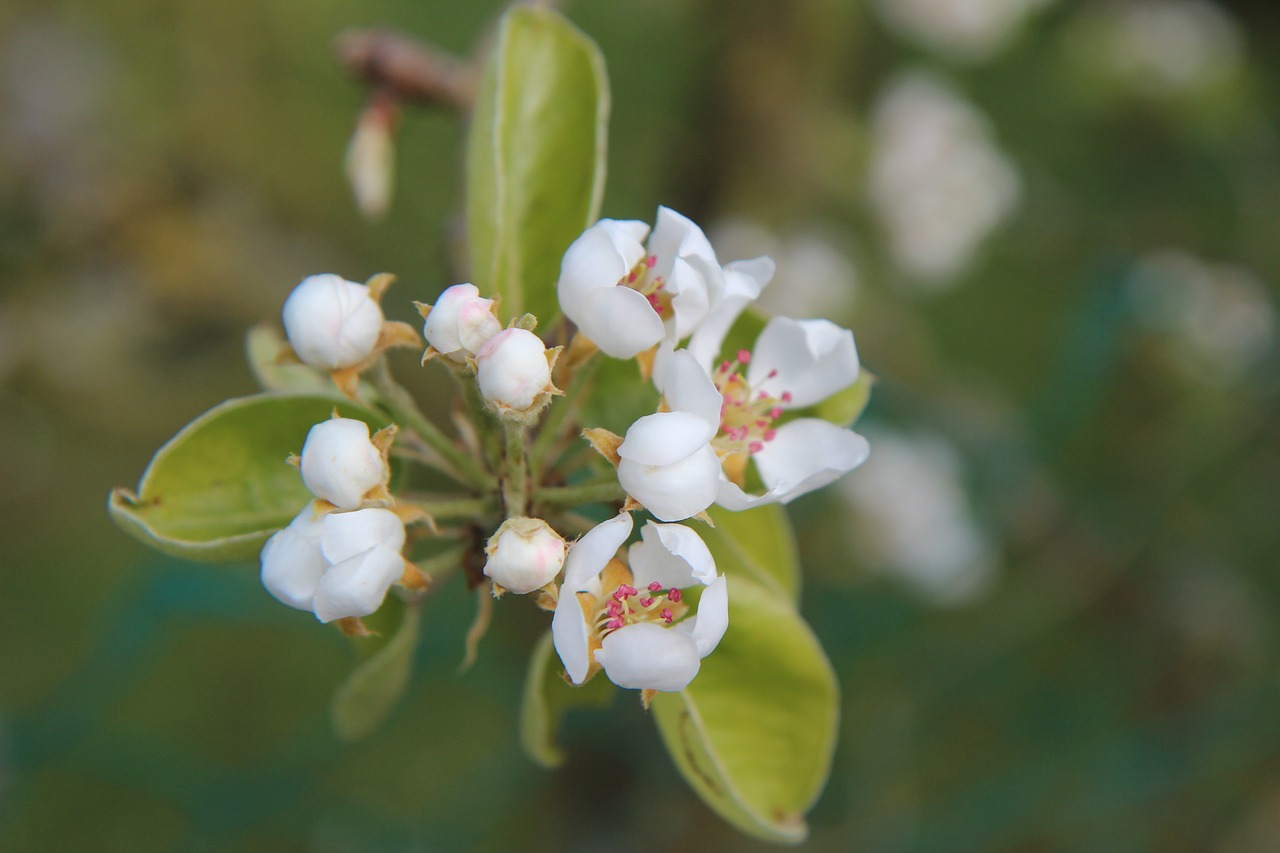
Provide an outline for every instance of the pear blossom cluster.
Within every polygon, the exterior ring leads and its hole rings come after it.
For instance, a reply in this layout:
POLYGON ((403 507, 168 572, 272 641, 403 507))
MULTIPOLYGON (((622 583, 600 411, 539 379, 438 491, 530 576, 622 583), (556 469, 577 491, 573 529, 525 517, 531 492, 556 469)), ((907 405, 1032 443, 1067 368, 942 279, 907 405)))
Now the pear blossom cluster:
POLYGON ((362 376, 393 346, 421 347, 421 363, 440 362, 478 404, 455 441, 415 415, 372 436, 365 421, 336 416, 312 428, 297 460, 303 483, 316 499, 265 544, 261 557, 263 583, 273 596, 324 621, 356 620, 375 611, 393 586, 425 589, 425 576, 406 556, 406 522, 428 521, 433 536, 457 536, 472 553, 469 582, 497 597, 526 595, 551 614, 551 637, 568 681, 578 686, 601 672, 616 685, 645 692, 684 690, 730 627, 729 583, 698 531, 713 504, 731 512, 791 500, 834 481, 868 458, 866 439, 813 413, 815 406, 855 384, 861 372, 853 334, 825 320, 774 317, 763 324, 751 350, 727 346, 728 335, 763 293, 775 271, 767 256, 722 264, 698 225, 664 206, 653 223, 604 219, 589 228, 567 248, 556 287, 562 322, 538 335, 538 319, 527 314, 502 322, 498 300, 468 282, 447 287, 432 304, 415 303, 423 319, 422 333, 384 318, 379 301, 391 278, 381 275, 363 286, 330 274, 307 277, 288 297, 283 316, 290 358, 330 375, 344 394, 361 402, 362 376), (633 359, 641 382, 651 382, 662 403, 618 435, 573 419, 572 407, 545 419, 567 377, 594 358, 633 359), (391 494, 389 457, 399 427, 408 429, 403 452, 427 463, 414 441, 441 457, 444 472, 466 484, 482 509, 454 529, 431 516, 459 506, 391 494), (580 433, 616 470, 579 493, 574 485, 602 465, 564 451, 580 433), (556 504, 568 494, 613 507, 601 524, 583 523, 601 512, 567 512, 556 504), (636 535, 635 511, 649 514, 636 535))

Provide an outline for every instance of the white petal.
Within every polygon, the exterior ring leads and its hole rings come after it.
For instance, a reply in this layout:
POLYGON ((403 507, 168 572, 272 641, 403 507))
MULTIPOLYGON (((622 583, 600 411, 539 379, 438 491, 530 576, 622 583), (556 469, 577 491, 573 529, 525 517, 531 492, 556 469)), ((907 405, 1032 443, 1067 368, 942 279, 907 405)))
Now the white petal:
POLYGON ((291 523, 268 539, 261 552, 261 579, 266 589, 281 602, 298 609, 311 610, 317 583, 329 564, 324 558, 320 547, 321 523, 308 505, 291 523))
POLYGON ((497 405, 499 409, 526 410, 551 386, 551 375, 545 347, 541 339, 532 332, 517 327, 500 331, 486 342, 476 354, 476 380, 485 399, 497 405))
POLYGON ((647 466, 623 457, 618 467, 619 481, 624 490, 660 520, 671 522, 687 519, 706 509, 715 500, 721 468, 719 460, 709 444, 703 444, 701 448, 691 456, 670 465, 647 466))
POLYGON ((685 688, 698 673, 701 659, 695 641, 685 634, 650 623, 636 623, 614 631, 604 638, 601 649, 596 651, 596 660, 602 665, 607 676, 618 686, 631 689, 650 689, 669 692, 677 692, 685 688))
POLYGON ((458 315, 457 331, 459 343, 463 349, 474 354, 490 339, 502 330, 502 326, 493 312, 494 299, 474 299, 461 306, 458 315))
POLYGON ((354 509, 360 506, 366 493, 386 480, 389 471, 381 453, 372 443, 368 425, 363 421, 346 418, 333 418, 315 425, 309 431, 303 446, 299 466, 304 483, 312 493, 344 509, 354 509))
POLYGON ((828 484, 864 462, 869 454, 869 444, 861 435, 823 420, 804 418, 786 424, 779 429, 775 438, 753 457, 762 480, 770 491, 780 493, 776 499, 784 503, 794 498, 828 484))
POLYGON ((390 587, 404 574, 404 562, 399 550, 380 545, 371 550, 335 565, 325 572, 317 587, 314 602, 316 617, 323 622, 329 622, 339 618, 367 616, 377 610, 390 587))
POLYGON ((349 512, 329 513, 323 517, 321 545, 325 557, 332 563, 338 564, 380 545, 399 552, 405 542, 405 532, 403 523, 397 515, 389 510, 378 508, 370 508, 349 512))
POLYGON ((310 365, 328 370, 352 366, 368 357, 376 344, 383 322, 381 307, 370 296, 366 286, 347 281, 334 274, 322 274, 307 277, 293 290, 283 306, 282 317, 289 342, 301 360, 310 365))
POLYGON ((721 576, 713 581, 703 592, 699 601, 696 621, 691 635, 700 657, 704 658, 714 650, 722 638, 728 627, 727 577, 721 576))
POLYGON ((615 358, 630 358, 658 343, 663 337, 665 328, 661 319, 645 296, 628 287, 614 286, 593 291, 584 300, 575 319, 583 333, 600 347, 603 352, 615 358))
MULTIPOLYGON (((662 382, 658 386, 671 410, 695 414, 708 423, 719 425, 724 399, 707 372, 687 350, 679 350, 663 357, 661 365, 655 360, 654 378, 658 379, 660 369, 662 382)), ((667 350, 665 344, 658 352, 663 353, 667 350)))
POLYGON ((705 446, 716 435, 718 418, 713 423, 690 412, 674 411, 657 413, 639 418, 627 431, 624 441, 618 448, 619 455, 624 459, 647 466, 668 465, 687 458, 705 446))
POLYGON ((714 261, 693 256, 677 258, 664 287, 672 296, 672 318, 668 321, 666 329, 668 341, 678 342, 691 334, 707 316, 710 302, 710 292, 713 287, 720 289, 716 283, 722 274, 714 261))
POLYGON ((564 314, 580 326, 583 310, 588 296, 596 290, 614 287, 643 258, 645 251, 641 241, 647 229, 643 222, 602 220, 589 228, 572 243, 564 255, 557 287, 558 298, 564 314))
POLYGON ((629 512, 622 512, 613 518, 597 525, 570 547, 565 563, 564 589, 575 592, 587 589, 588 582, 599 574, 632 532, 633 522, 629 512))
POLYGON ((653 232, 647 244, 648 253, 656 257, 654 274, 669 278, 676 257, 700 256, 715 263, 716 257, 713 248, 700 228, 686 217, 667 207, 659 207, 653 232))
POLYGON ((753 259, 733 262, 724 267, 722 293, 714 296, 707 316, 694 332, 688 344, 688 349, 705 369, 710 370, 722 347, 724 338, 744 308, 757 299, 774 274, 775 264, 771 258, 764 256, 753 259))
POLYGON ((778 397, 784 392, 790 392, 791 398, 784 408, 801 408, 818 402, 856 382, 859 370, 859 364, 852 333, 826 320, 797 320, 775 316, 766 326, 757 340, 751 363, 748 367, 747 378, 753 389, 778 397), (769 377, 775 369, 778 374, 769 377))
POLYGON ((567 674, 575 684, 582 684, 590 668, 589 651, 589 627, 576 593, 566 584, 561 590, 551 625, 554 646, 567 674))
POLYGON ((666 588, 686 588, 698 583, 707 584, 712 582, 716 576, 715 562, 705 543, 694 529, 681 524, 660 524, 650 521, 642 529, 642 541, 632 545, 629 551, 629 561, 637 588, 646 587, 656 581, 666 588))

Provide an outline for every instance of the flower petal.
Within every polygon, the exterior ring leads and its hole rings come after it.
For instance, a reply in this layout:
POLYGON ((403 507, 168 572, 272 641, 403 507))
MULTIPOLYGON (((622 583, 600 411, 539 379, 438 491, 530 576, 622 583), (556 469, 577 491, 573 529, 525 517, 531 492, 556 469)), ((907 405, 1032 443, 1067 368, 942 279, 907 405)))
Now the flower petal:
POLYGON ((792 395, 783 408, 801 408, 818 402, 854 383, 858 376, 859 364, 852 333, 826 320, 795 320, 784 317, 775 317, 769 321, 757 340, 752 360, 747 370, 747 380, 755 391, 764 391, 775 397, 781 397, 784 391, 792 395))
POLYGON ((697 614, 691 637, 697 648, 700 658, 704 658, 714 650, 726 632, 728 625, 727 577, 722 576, 715 579, 703 592, 699 601, 697 614))
POLYGON ((567 674, 575 684, 582 684, 590 669, 590 629, 577 593, 571 591, 567 584, 562 588, 552 620, 551 628, 554 646, 567 674))
POLYGON ((715 562, 708 548, 696 531, 682 524, 660 524, 650 521, 642 529, 642 542, 633 544, 629 551, 629 561, 637 588, 646 587, 655 581, 665 588, 687 588, 697 583, 708 584, 716 577, 715 562))
POLYGON ((734 261, 723 268, 723 286, 719 294, 713 294, 712 303, 706 317, 693 333, 687 347, 701 366, 709 371, 720 351, 725 337, 744 308, 758 298, 774 274, 775 265, 772 259, 764 255, 755 259, 734 261))
POLYGON ((378 546, 384 546, 399 552, 405 541, 404 523, 390 510, 378 508, 369 508, 350 512, 331 513, 324 516, 321 539, 321 547, 326 558, 333 564, 340 563, 378 546))
POLYGON ((328 566, 320 547, 321 519, 315 518, 310 503, 290 524, 270 537, 261 551, 261 579, 268 592, 283 603, 295 608, 310 611, 318 581, 328 566))
POLYGON ((658 350, 664 357, 655 361, 654 379, 658 380, 661 372, 661 383, 655 382, 672 411, 693 413, 710 424, 719 424, 724 399, 707 372, 687 350, 679 350, 669 354, 665 345, 658 350))
POLYGON ((684 520, 704 510, 715 500, 721 468, 719 459, 709 444, 704 443, 694 454, 669 465, 646 465, 623 457, 618 467, 618 479, 624 490, 660 520, 670 522, 684 520))
POLYGON ((656 466, 672 464, 690 456, 705 446, 715 436, 717 425, 693 413, 681 411, 655 413, 639 418, 628 429, 623 442, 618 448, 619 455, 624 459, 647 466, 656 466))
POLYGON ((760 476, 769 491, 779 493, 777 500, 786 503, 794 498, 834 481, 866 460, 869 454, 869 446, 864 436, 817 418, 806 418, 790 422, 779 428, 775 438, 753 457, 760 476))
POLYGON ((722 289, 717 283, 721 275, 719 267, 714 261, 696 256, 675 258, 670 275, 664 283, 664 288, 672 297, 672 317, 667 321, 666 332, 667 339, 675 343, 690 335, 706 318, 710 302, 710 289, 722 289))
POLYGON ((701 659, 695 641, 681 632, 643 622, 626 626, 611 633, 602 640, 602 646, 595 654, 596 661, 602 665, 607 676, 618 686, 631 689, 649 689, 676 693, 685 688, 699 672, 701 659))
POLYGON ((565 563, 563 589, 574 592, 586 590, 589 582, 599 574, 632 532, 633 526, 632 518, 629 512, 621 512, 615 517, 597 525, 569 548, 565 563))
POLYGON ((614 287, 644 256, 645 251, 641 242, 649 229, 643 222, 602 220, 589 228, 572 243, 564 255, 557 287, 558 298, 565 315, 580 325, 580 319, 587 297, 595 290, 614 287))
POLYGON ((645 296, 628 287, 614 286, 596 290, 589 294, 579 308, 578 317, 572 317, 586 336, 596 343, 603 352, 615 358, 630 358, 662 341, 665 331, 663 321, 645 296))
POLYGON ((325 623, 341 618, 367 616, 378 609, 391 585, 404 574, 404 561, 398 550, 379 544, 367 552, 332 566, 320 580, 315 593, 314 605, 317 618, 325 623))

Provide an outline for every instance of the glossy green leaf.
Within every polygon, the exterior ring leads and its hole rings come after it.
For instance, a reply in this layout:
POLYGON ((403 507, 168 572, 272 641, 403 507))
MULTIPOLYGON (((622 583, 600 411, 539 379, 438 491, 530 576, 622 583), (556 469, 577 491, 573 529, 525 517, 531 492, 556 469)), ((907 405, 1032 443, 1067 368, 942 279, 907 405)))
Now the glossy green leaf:
POLYGON ((744 575, 767 587, 781 591, 793 602, 799 602, 801 576, 797 546, 789 518, 781 505, 771 504, 740 512, 732 512, 715 505, 707 510, 715 524, 714 528, 699 527, 699 532, 711 551, 720 571, 735 577, 744 575))
POLYGON ((558 13, 542 7, 521 5, 504 14, 483 77, 470 130, 467 157, 467 211, 472 281, 485 295, 500 293, 502 312, 510 319, 532 311, 546 329, 558 313, 555 289, 562 255, 573 240, 596 219, 603 190, 609 95, 603 60, 595 43, 558 13))
POLYGON ((285 463, 289 455, 300 451, 310 426, 328 418, 336 407, 343 416, 363 419, 375 429, 385 425, 386 420, 344 399, 321 395, 264 394, 227 401, 194 420, 158 450, 143 475, 136 491, 114 489, 109 500, 109 514, 122 529, 162 552, 185 558, 212 561, 254 560, 267 537, 287 523, 312 499, 295 467, 285 463))
POLYGON ((830 664, 808 626, 786 599, 745 577, 735 576, 729 581, 730 626, 719 647, 703 661, 702 670, 683 693, 657 695, 652 707, 661 736, 677 767, 697 793, 716 813, 742 831, 769 842, 800 843, 808 834, 805 815, 825 785, 835 745, 839 712, 837 684, 830 664))
POLYGON ((360 739, 373 733, 388 717, 409 684, 419 633, 421 606, 405 607, 402 621, 397 631, 387 643, 357 667, 335 693, 330 708, 332 722, 338 737, 350 741, 360 739))
POLYGON ((520 735, 521 745, 530 759, 540 766, 550 769, 561 765, 566 759, 557 739, 557 732, 566 713, 572 708, 607 707, 612 701, 618 689, 604 677, 597 677, 581 686, 573 686, 563 679, 563 669, 555 652, 551 635, 548 631, 539 641, 530 656, 522 700, 520 722, 520 735))

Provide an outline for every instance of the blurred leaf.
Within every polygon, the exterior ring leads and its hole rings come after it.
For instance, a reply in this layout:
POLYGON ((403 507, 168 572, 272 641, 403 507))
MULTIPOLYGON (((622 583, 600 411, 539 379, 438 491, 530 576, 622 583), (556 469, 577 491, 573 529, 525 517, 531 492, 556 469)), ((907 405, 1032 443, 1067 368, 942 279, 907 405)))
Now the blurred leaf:
POLYGON ((287 524, 312 498, 295 467, 286 464, 287 456, 300 451, 311 426, 329 417, 336 406, 341 415, 364 420, 375 429, 385 425, 385 420, 348 400, 322 395, 264 394, 228 400, 191 422, 157 451, 143 475, 135 493, 116 488, 109 498, 109 512, 118 526, 145 543, 173 556, 208 561, 255 560, 263 543, 276 530, 287 524))
POLYGON ((572 241, 597 218, 604 182, 609 95, 603 60, 595 43, 553 10, 518 5, 504 16, 483 78, 470 131, 467 158, 467 209, 472 281, 484 294, 499 293, 503 312, 510 318, 532 311, 546 329, 559 312, 555 289, 562 255, 572 241))
POLYGON ((549 769, 561 766, 565 757, 557 741, 557 731, 567 711, 576 707, 606 707, 613 701, 617 688, 605 678, 595 678, 581 686, 574 686, 566 682, 562 676, 562 668, 555 653, 551 633, 547 632, 542 637, 530 656, 521 708, 520 729, 521 745, 530 759, 540 766, 549 769))
POLYGON ((334 694, 330 710, 334 729, 339 737, 348 741, 358 740, 373 733, 390 714, 409 683, 419 631, 421 606, 405 607, 401 625, 390 641, 356 668, 334 694))
POLYGON ((730 627, 717 649, 703 661, 702 670, 682 693, 659 693, 652 705, 659 731, 677 767, 697 793, 719 815, 745 833, 771 842, 800 843, 809 833, 804 816, 825 785, 835 745, 838 715, 838 689, 832 668, 811 630, 790 604, 775 593, 739 574, 730 581, 730 627))
POLYGON ((733 512, 714 505, 707 511, 717 526, 698 529, 714 557, 720 571, 735 577, 746 576, 765 586, 783 592, 793 602, 799 602, 801 575, 795 538, 786 510, 777 503, 739 512, 733 512))
POLYGON ((255 378, 265 391, 305 393, 323 393, 330 388, 327 377, 314 368, 298 363, 279 362, 278 358, 288 345, 282 333, 273 324, 263 323, 254 327, 247 333, 245 342, 248 365, 255 378))

